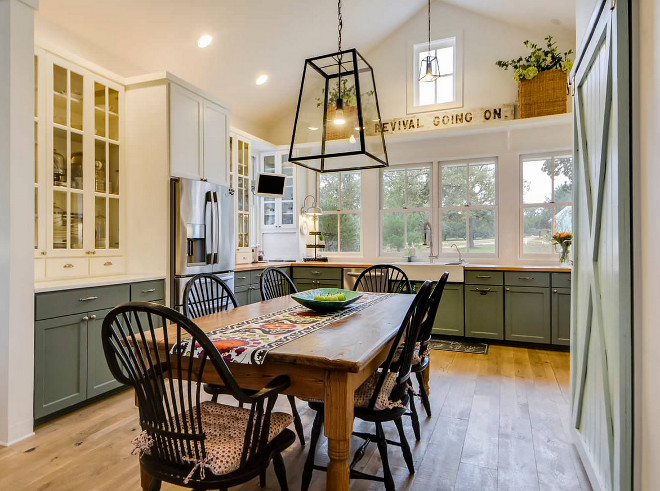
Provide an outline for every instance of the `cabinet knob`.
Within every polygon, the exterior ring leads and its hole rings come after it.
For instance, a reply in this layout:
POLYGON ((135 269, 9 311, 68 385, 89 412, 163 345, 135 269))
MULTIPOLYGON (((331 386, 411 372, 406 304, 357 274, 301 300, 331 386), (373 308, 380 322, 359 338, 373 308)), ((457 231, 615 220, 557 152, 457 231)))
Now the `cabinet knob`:
POLYGON ((42 251, 39 253, 43 256, 47 255, 47 252, 46 251, 42 251))
POLYGON ((510 291, 510 287, 509 289, 507 286, 506 291, 510 291))
POLYGON ((96 320, 97 316, 93 314, 89 316, 89 319, 92 320, 96 320))
POLYGON ((555 289, 554 288, 553 293, 557 294, 559 292, 557 291, 559 290, 555 289))
POLYGON ((82 321, 88 321, 89 319, 89 317, 88 316, 84 316, 83 318, 82 316, 82 321))

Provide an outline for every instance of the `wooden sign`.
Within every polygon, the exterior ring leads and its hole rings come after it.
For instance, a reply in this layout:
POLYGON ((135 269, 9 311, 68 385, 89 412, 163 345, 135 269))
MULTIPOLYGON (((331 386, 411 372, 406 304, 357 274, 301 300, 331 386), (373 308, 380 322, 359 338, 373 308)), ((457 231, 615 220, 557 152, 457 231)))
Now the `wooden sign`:
MULTIPOLYGON (((460 126, 468 126, 485 124, 497 121, 508 120, 514 119, 514 104, 505 104, 492 107, 485 107, 469 110, 454 110, 431 113, 425 113, 402 118, 396 118, 382 121, 382 131, 386 134, 395 134, 434 130, 436 129, 460 126)), ((377 132, 379 128, 379 123, 375 123, 377 132)))

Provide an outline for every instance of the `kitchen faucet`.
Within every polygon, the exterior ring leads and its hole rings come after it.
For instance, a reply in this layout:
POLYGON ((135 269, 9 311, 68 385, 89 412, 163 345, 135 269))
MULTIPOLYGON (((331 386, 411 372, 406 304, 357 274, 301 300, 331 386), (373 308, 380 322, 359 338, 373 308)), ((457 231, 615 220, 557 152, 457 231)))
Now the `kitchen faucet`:
POLYGON ((434 258, 439 257, 433 254, 432 230, 430 222, 425 222, 423 226, 424 232, 424 237, 423 246, 429 246, 429 262, 432 263, 434 258))
POLYGON ((458 246, 454 243, 450 245, 452 246, 450 247, 455 248, 458 254, 459 258, 458 264, 464 264, 464 260, 462 259, 462 255, 460 250, 458 246))

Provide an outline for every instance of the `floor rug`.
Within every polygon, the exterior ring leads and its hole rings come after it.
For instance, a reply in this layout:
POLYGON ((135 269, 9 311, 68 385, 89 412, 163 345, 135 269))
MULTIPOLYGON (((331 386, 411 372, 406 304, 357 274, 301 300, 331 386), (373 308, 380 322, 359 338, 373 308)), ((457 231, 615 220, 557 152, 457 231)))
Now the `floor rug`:
POLYGON ((433 349, 449 351, 462 352, 477 354, 488 354, 489 345, 485 343, 471 342, 440 339, 432 339, 429 346, 433 349))

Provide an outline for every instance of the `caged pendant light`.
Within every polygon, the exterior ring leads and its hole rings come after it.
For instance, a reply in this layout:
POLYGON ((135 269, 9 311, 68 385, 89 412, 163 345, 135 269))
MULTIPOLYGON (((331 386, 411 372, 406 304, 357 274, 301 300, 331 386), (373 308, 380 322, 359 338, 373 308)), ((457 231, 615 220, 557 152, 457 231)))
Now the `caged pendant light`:
POLYGON ((289 156, 289 160, 293 163, 321 173, 376 168, 389 166, 383 133, 374 77, 372 68, 356 49, 341 50, 343 20, 341 11, 342 3, 338 0, 338 50, 334 53, 310 58, 305 61, 289 156))
POLYGON ((427 56, 422 59, 420 63, 419 76, 419 81, 428 82, 433 82, 440 77, 439 63, 437 58, 435 55, 431 55, 431 0, 428 0, 428 45, 427 56))

